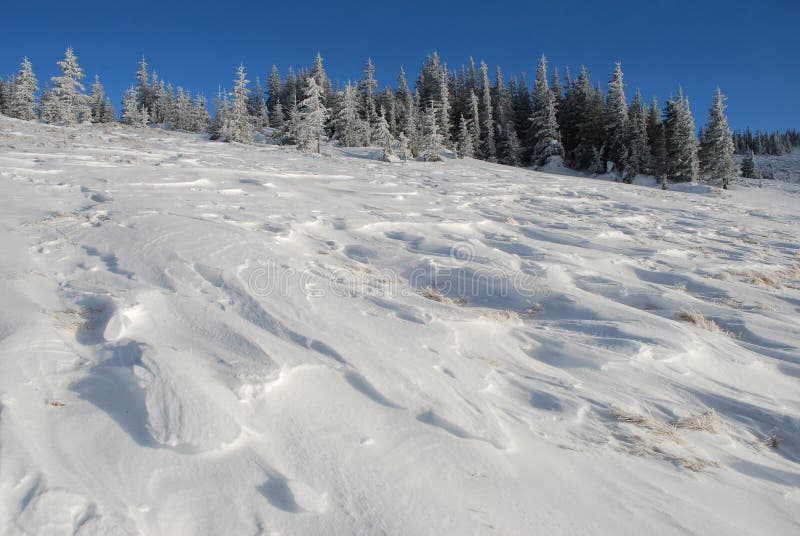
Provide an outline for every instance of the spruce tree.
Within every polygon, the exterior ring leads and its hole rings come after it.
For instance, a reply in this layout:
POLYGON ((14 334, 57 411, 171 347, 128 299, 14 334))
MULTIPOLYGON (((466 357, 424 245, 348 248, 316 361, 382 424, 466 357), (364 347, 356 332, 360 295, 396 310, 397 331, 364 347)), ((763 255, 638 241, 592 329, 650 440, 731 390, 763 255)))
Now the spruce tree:
POLYGON ((256 82, 249 96, 247 107, 253 127, 259 132, 268 126, 269 120, 265 93, 259 77, 256 77, 256 82))
POLYGON ((204 95, 198 94, 195 98, 192 106, 193 112, 192 126, 191 130, 194 132, 207 132, 210 127, 210 119, 207 107, 206 99, 204 95))
POLYGON ((475 151, 473 133, 470 132, 469 123, 465 117, 462 114, 459 119, 459 126, 456 141, 456 153, 459 158, 474 157, 475 151))
POLYGON ((740 170, 742 177, 749 178, 757 178, 757 173, 754 155, 752 150, 748 150, 747 154, 745 156, 742 161, 740 170))
POLYGON ((625 181, 629 183, 636 174, 648 172, 649 156, 647 129, 647 120, 646 111, 641 99, 641 92, 637 89, 631 102, 628 112, 628 123, 629 127, 627 144, 628 148, 628 170, 625 174, 625 181))
POLYGON ((68 48, 65 53, 65 58, 58 62, 62 75, 52 78, 54 107, 54 120, 67 126, 71 126, 77 123, 88 108, 88 104, 86 96, 83 92, 85 88, 80 81, 85 76, 77 61, 72 49, 68 48))
POLYGON ((371 60, 372 59, 368 59, 364 72, 364 76, 359 84, 359 89, 361 93, 362 103, 362 117, 366 122, 368 126, 368 143, 371 142, 377 122, 376 94, 377 82, 374 77, 375 70, 371 60))
POLYGON ((407 139, 412 139, 414 136, 414 104, 413 97, 408 87, 404 70, 401 66, 400 71, 398 76, 397 87, 395 91, 395 99, 396 103, 395 107, 397 112, 396 116, 397 127, 400 132, 404 133, 407 139))
POLYGON ((52 123, 56 122, 55 100, 48 84, 44 83, 39 100, 39 118, 47 123, 52 123))
POLYGON ((472 138, 473 155, 477 155, 480 153, 481 143, 481 137, 480 108, 478 99, 473 89, 469 89, 469 105, 468 109, 469 113, 468 126, 470 134, 472 138))
POLYGON ((246 75, 243 64, 237 68, 237 74, 234 84, 234 88, 232 92, 230 108, 225 115, 225 119, 222 126, 221 137, 224 141, 243 143, 247 144, 252 143, 252 127, 249 113, 248 112, 248 96, 250 91, 247 87, 249 80, 246 79, 246 75))
POLYGON ((648 146, 649 156, 647 172, 653 175, 659 183, 662 183, 665 175, 667 155, 666 143, 664 126, 661 113, 656 99, 654 96, 648 110, 647 125, 648 146))
POLYGON ((479 70, 479 86, 480 94, 479 101, 480 135, 481 141, 478 154, 483 159, 492 162, 497 162, 497 155, 494 132, 495 126, 492 110, 491 92, 487 64, 481 60, 479 70))
POLYGON ((269 126, 275 129, 281 129, 284 123, 283 108, 281 101, 282 83, 277 67, 273 64, 271 70, 267 84, 267 104, 269 115, 269 126))
POLYGON ((699 150, 699 154, 701 175, 709 182, 720 186, 726 190, 730 179, 734 173, 733 155, 734 149, 732 138, 732 133, 729 127, 725 113, 725 98, 718 86, 715 93, 712 104, 709 110, 707 121, 699 150))
POLYGON ((10 86, 10 94, 9 101, 6 106, 8 115, 15 118, 26 120, 32 120, 36 118, 36 92, 38 91, 37 80, 33 72, 31 64, 27 57, 22 61, 20 70, 10 86))
POLYGON ((564 153, 561 143, 560 130, 557 122, 555 106, 553 102, 554 98, 547 80, 547 62, 546 57, 542 55, 538 64, 533 97, 533 115, 531 119, 531 137, 533 144, 532 164, 538 166, 544 165, 553 157, 563 157, 564 153))
POLYGON ((437 162, 442 160, 440 153, 443 148, 443 138, 439 129, 439 125, 437 119, 437 111, 434 105, 430 104, 425 110, 422 116, 422 122, 421 153, 426 162, 437 162))
POLYGON ((102 84, 97 74, 93 83, 90 89, 90 104, 92 119, 93 123, 104 123, 113 122, 114 118, 114 110, 106 95, 102 84))
POLYGON ((388 162, 392 161, 392 159, 396 159, 396 156, 391 148, 394 141, 394 137, 391 131, 390 126, 386 118, 385 110, 381 107, 376 134, 377 139, 381 142, 383 149, 382 160, 388 162))
POLYGON ((348 82, 345 87, 339 107, 334 118, 337 139, 343 147, 367 146, 367 132, 368 128, 366 122, 362 117, 361 110, 361 101, 358 89, 348 82))
POLYGON ((688 101, 680 90, 678 96, 667 101, 665 105, 665 120, 664 125, 667 154, 665 176, 665 181, 683 182, 695 181, 699 173, 695 127, 688 101))
POLYGON ((298 107, 300 121, 297 139, 298 145, 301 149, 308 150, 313 150, 319 155, 321 151, 321 140, 329 113, 322 100, 322 88, 318 87, 315 77, 308 77, 305 84, 304 98, 300 103, 298 107))
POLYGON ((603 127, 605 146, 605 159, 613 163, 614 169, 622 176, 628 164, 625 150, 628 137, 628 112, 624 90, 623 75, 620 62, 618 62, 608 86, 603 123, 603 127))

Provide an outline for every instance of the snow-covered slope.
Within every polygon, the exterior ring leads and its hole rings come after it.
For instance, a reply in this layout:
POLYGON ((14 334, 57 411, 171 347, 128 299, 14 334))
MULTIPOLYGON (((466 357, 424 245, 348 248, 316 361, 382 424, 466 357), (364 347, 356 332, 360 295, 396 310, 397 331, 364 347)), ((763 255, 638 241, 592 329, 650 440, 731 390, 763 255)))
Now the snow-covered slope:
POLYGON ((797 186, 777 182, 764 188, 669 191, 449 159, 441 164, 376 162, 365 151, 332 149, 329 157, 312 157, 281 147, 247 147, 206 141, 196 136, 115 126, 66 129, 0 118, 0 532, 4 534, 675 534, 791 534, 800 524, 800 261, 797 186))

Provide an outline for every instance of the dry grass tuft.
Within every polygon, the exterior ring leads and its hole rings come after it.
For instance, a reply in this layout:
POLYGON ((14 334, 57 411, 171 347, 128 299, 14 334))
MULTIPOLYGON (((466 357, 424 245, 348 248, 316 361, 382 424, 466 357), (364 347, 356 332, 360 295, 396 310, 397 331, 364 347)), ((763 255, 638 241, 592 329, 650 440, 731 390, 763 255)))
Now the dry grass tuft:
POLYGON ((65 403, 58 400, 49 400, 46 402, 48 406, 55 407, 65 407, 66 405, 65 403))
POLYGON ((646 430, 652 434, 662 438, 671 440, 677 443, 682 442, 675 426, 662 423, 656 420, 651 416, 627 412, 618 408, 612 408, 610 415, 615 421, 633 425, 646 430))
POLYGON ((489 309, 483 313, 483 316, 494 319, 503 321, 504 320, 520 320, 520 315, 516 312, 511 310, 503 309, 489 309))
POLYGON ((707 432, 713 434, 719 434, 721 427, 721 421, 718 415, 713 409, 709 409, 700 413, 679 419, 674 424, 676 428, 683 429, 698 430, 707 432))
POLYGON ((772 287, 773 288, 779 288, 779 283, 771 276, 754 270, 734 269, 728 269, 724 272, 730 275, 744 278, 749 283, 755 285, 772 287))
POLYGON ((468 299, 466 297, 462 297, 455 300, 445 296, 438 292, 433 288, 427 287, 420 292, 421 296, 430 300, 445 304, 458 305, 464 305, 468 303, 468 299))
POLYGON ((774 434, 773 434, 760 442, 759 445, 762 448, 774 448, 772 449, 778 448, 783 439, 774 434))
POLYGON ((683 292, 687 292, 687 286, 685 282, 683 283, 677 283, 672 286, 674 290, 683 292))
POLYGON ((711 319, 707 319, 700 313, 696 311, 682 310, 675 315, 677 319, 694 324, 702 329, 712 332, 719 333, 732 337, 734 336, 732 333, 722 328, 711 319))

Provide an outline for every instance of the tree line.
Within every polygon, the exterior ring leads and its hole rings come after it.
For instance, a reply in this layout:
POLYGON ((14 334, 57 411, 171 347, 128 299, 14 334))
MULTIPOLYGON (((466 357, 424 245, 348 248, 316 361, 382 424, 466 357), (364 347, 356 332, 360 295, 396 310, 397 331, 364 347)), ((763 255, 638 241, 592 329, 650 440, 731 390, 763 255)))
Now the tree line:
MULTIPOLYGON (((561 165, 595 174, 613 174, 618 181, 631 182, 639 173, 656 177, 664 188, 668 183, 703 180, 726 188, 734 174, 733 151, 756 143, 762 136, 732 135, 725 114, 725 98, 719 89, 714 94, 706 123, 697 136, 689 101, 680 88, 661 107, 654 97, 647 105, 638 90, 627 100, 621 63, 617 63, 606 87, 592 81, 585 67, 575 75, 549 68, 545 55, 539 59, 532 87, 524 76, 507 78, 499 66, 491 78, 487 63, 470 61, 459 69, 450 69, 432 52, 422 66, 412 87, 401 67, 395 84, 379 90, 373 63, 368 59, 360 80, 343 84, 329 80, 319 53, 309 69, 289 70, 283 77, 273 65, 264 87, 258 77, 252 86, 242 65, 237 69, 231 90, 219 90, 211 117, 204 96, 167 83, 141 59, 133 84, 124 94, 118 121, 135 126, 159 125, 179 130, 209 133, 212 139, 243 143, 269 138, 318 153, 323 140, 335 140, 343 147, 381 146, 386 161, 399 157, 438 161, 444 151, 513 166, 561 165)), ((0 113, 17 118, 69 125, 116 121, 116 114, 97 76, 87 95, 82 80, 85 76, 70 48, 58 65, 60 72, 40 89, 29 60, 24 59, 17 74, 0 83, 0 113)), ((780 138, 797 141, 796 132, 780 138)))

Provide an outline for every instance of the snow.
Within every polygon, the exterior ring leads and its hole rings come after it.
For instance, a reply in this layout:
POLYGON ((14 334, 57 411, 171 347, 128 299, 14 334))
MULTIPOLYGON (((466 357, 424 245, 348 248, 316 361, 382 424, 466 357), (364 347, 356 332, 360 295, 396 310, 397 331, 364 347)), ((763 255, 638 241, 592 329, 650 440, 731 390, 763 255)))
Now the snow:
POLYGON ((188 134, 113 126, 56 127, 0 118, 0 300, 0 532, 11 534, 754 534, 791 534, 800 522, 800 243, 797 220, 799 185, 766 180, 763 189, 736 184, 728 192, 696 186, 668 190, 447 158, 441 163, 386 163, 368 159, 371 150, 324 148, 328 156, 305 155, 286 147, 224 144, 188 134))

